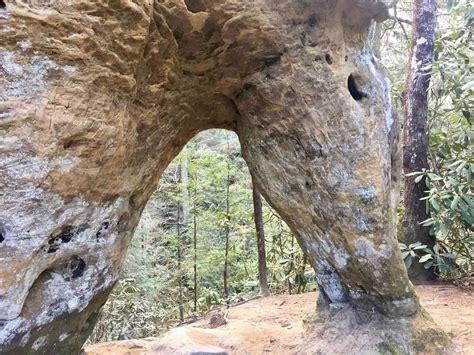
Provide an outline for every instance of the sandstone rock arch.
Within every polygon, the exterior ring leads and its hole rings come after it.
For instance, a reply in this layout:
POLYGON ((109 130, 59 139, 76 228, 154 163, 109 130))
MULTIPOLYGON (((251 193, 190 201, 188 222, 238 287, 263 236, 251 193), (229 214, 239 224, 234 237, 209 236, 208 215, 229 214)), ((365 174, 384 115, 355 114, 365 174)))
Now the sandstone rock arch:
POLYGON ((5 0, 6 7, 0 7, 0 98, 2 207, 0 213, 0 350, 5 352, 72 353, 79 349, 94 325, 94 318, 117 278, 126 250, 145 203, 157 185, 161 173, 193 135, 208 128, 224 128, 236 131, 241 141, 243 153, 262 193, 293 229, 317 273, 321 291, 320 307, 350 303, 360 314, 378 312, 390 317, 407 317, 419 309, 396 245, 393 196, 398 178, 397 123, 391 110, 388 82, 367 44, 367 33, 371 20, 384 20, 392 0, 313 0, 279 1, 203 0, 23 1, 5 0))

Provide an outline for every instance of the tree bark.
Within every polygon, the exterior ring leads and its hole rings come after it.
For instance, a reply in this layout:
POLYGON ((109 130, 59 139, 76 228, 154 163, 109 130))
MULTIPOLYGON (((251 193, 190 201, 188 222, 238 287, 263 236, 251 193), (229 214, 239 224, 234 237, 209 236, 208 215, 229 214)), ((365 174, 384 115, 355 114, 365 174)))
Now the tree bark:
MULTIPOLYGON (((431 76, 431 65, 433 61, 434 42, 436 25, 436 0, 414 0, 412 46, 409 64, 409 70, 407 76, 405 94, 405 120, 403 144, 404 144, 403 161, 404 173, 407 174, 429 168, 428 159, 429 141, 427 127, 428 92, 431 76)), ((429 232, 429 227, 424 227, 419 223, 430 217, 424 201, 419 200, 426 196, 427 185, 424 179, 417 184, 414 181, 415 177, 405 177, 404 201, 405 207, 404 230, 404 242, 408 244, 419 242, 430 247, 434 247, 434 239, 429 232)), ((419 282, 432 279, 434 275, 433 270, 426 270, 422 264, 415 261, 409 271, 409 275, 412 281, 419 282)))
MULTIPOLYGON (((180 183, 182 196, 183 200, 182 205, 182 221, 185 226, 189 223, 189 200, 188 183, 189 179, 188 168, 188 162, 187 158, 182 160, 179 166, 180 168, 180 183)), ((183 149, 184 153, 187 149, 186 145, 183 149)))
POLYGON ((254 183, 252 188, 253 192, 254 217, 257 238, 258 254, 259 284, 260 288, 260 294, 265 297, 269 295, 269 292, 267 276, 266 253, 265 246, 265 237, 263 217, 262 201, 260 193, 259 193, 257 188, 254 183))
MULTIPOLYGON (((177 203, 176 230, 177 236, 177 254, 178 272, 179 304, 178 306, 179 310, 179 318, 181 322, 184 321, 184 304, 183 286, 182 263, 183 256, 182 253, 182 240, 181 236, 182 232, 181 230, 183 205, 180 201, 178 196, 177 203)), ((182 167, 180 163, 177 169, 178 181, 178 188, 181 188, 182 178, 182 167)), ((177 197, 179 194, 177 192, 177 197)))
POLYGON ((226 213, 225 236, 225 253, 223 281, 224 285, 224 294, 227 299, 229 295, 228 284, 228 259, 229 249, 230 227, 230 147, 229 138, 227 135, 227 143, 228 155, 227 170, 226 193, 226 213))
POLYGON ((176 225, 177 239, 177 261, 178 267, 177 265, 178 278, 179 300, 178 298, 179 306, 178 304, 179 312, 179 317, 180 321, 184 321, 184 312, 183 303, 184 299, 183 292, 182 267, 182 259, 181 232, 180 228, 181 210, 181 205, 179 201, 177 204, 177 221, 176 225))
POLYGON ((198 311, 197 310, 198 289, 197 274, 197 211, 196 206, 197 184, 197 176, 194 176, 194 181, 193 204, 193 247, 194 259, 193 263, 194 275, 194 312, 198 311))

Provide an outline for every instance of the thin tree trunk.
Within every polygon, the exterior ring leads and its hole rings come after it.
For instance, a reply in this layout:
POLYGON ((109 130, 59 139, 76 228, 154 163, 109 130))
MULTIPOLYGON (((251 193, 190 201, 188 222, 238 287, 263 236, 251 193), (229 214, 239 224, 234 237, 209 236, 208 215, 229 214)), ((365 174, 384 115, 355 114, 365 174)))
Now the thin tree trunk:
MULTIPOLYGON (((189 221, 189 209, 190 211, 189 203, 188 180, 189 182, 188 171, 188 162, 187 158, 183 159, 179 166, 180 166, 180 179, 181 191, 183 199, 182 208, 182 221, 185 226, 189 221)), ((187 149, 186 145, 183 149, 184 153, 187 149)))
MULTIPOLYGON (((184 321, 184 309, 183 302, 184 304, 183 286, 182 263, 182 242, 181 233, 182 216, 183 206, 178 197, 177 206, 176 228, 177 238, 177 250, 178 274, 179 302, 179 315, 180 321, 184 321)), ((178 182, 178 188, 181 189, 181 194, 183 189, 181 184, 182 182, 182 166, 180 163, 177 168, 178 182)), ((179 193, 178 191, 177 197, 179 193)))
POLYGON ((197 176, 194 176, 194 181, 193 204, 193 241, 194 263, 193 267, 194 269, 194 312, 197 312, 198 289, 197 274, 197 211, 196 206, 197 184, 197 176))
POLYGON ((179 315, 180 321, 184 321, 184 314, 183 301, 184 299, 183 294, 182 265, 181 234, 181 230, 180 226, 181 216, 181 205, 178 200, 177 207, 177 221, 176 225, 177 237, 177 247, 178 277, 179 299, 179 315))
MULTIPOLYGON (((307 258, 306 254, 304 254, 302 264, 302 269, 301 276, 304 277, 305 273, 305 267, 307 262, 307 258)), ((297 294, 299 294, 303 291, 304 291, 305 286, 306 285, 301 282, 298 285, 297 294)))
POLYGON ((255 225, 256 229, 258 252, 258 260, 259 278, 260 294, 265 297, 269 295, 269 292, 267 276, 266 253, 265 246, 265 238, 263 216, 262 201, 261 196, 255 184, 253 184, 253 194, 254 216, 255 225))
MULTIPOLYGON (((294 255, 292 252, 291 256, 289 269, 287 273, 288 287, 289 294, 292 295, 292 284, 290 279, 290 275, 293 269, 294 261, 294 255)), ((295 237, 292 233, 291 245, 291 249, 293 252, 294 246, 295 237)))
MULTIPOLYGON (((428 161, 428 146, 429 142, 427 128, 428 92, 431 76, 431 65, 433 61, 434 40, 436 25, 436 0, 414 0, 412 45, 405 91, 405 112, 403 165, 405 174, 407 174, 429 168, 428 161)), ((405 177, 404 201, 405 207, 404 230, 404 242, 410 244, 418 241, 430 247, 434 246, 434 239, 430 234, 428 228, 419 224, 429 217, 425 201, 420 201, 426 194, 427 187, 424 179, 418 185, 414 181, 414 177, 405 177)), ((409 275, 412 281, 424 281, 433 278, 433 270, 425 270, 422 264, 415 262, 409 270, 409 275)))
POLYGON ((229 137, 227 136, 228 161, 227 164, 226 200, 226 214, 225 237, 225 250, 224 273, 224 293, 227 299, 229 297, 228 282, 228 261, 229 247, 230 225, 230 148, 229 137))

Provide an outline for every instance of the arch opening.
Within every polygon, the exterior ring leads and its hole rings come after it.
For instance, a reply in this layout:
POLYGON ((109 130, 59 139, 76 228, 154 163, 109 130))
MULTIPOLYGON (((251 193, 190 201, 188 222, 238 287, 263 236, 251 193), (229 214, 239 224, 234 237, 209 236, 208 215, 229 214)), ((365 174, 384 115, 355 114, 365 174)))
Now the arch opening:
MULTIPOLYGON (((221 129, 211 129, 197 134, 173 161, 162 175, 160 183, 144 210, 130 246, 121 277, 104 308, 95 330, 90 337, 90 343, 155 336, 184 320, 204 314, 214 307, 231 305, 240 301, 253 298, 260 294, 258 257, 252 194, 252 179, 241 153, 239 138, 235 133, 221 129), (119 325, 125 323, 130 325, 124 330, 119 325)), ((296 238, 275 210, 263 200, 263 215, 266 246, 266 264, 270 294, 296 294, 315 291, 317 287, 314 271, 298 244, 296 238)))

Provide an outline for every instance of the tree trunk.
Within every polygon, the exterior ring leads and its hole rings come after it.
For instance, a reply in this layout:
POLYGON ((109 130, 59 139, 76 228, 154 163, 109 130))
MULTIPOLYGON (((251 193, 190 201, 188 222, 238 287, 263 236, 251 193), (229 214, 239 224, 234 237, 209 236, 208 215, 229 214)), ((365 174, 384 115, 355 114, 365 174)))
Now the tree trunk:
POLYGON ((194 258, 193 262, 194 276, 194 312, 198 311, 197 310, 198 291, 197 272, 197 211, 196 206, 197 184, 197 176, 194 176, 194 181, 193 204, 193 248, 194 258))
POLYGON ((253 183, 253 194, 254 216, 255 225, 256 229, 258 252, 258 260, 259 278, 260 294, 265 297, 269 295, 268 283, 267 276, 266 255, 265 246, 265 238, 263 216, 262 202, 260 193, 258 191, 257 187, 253 183))
POLYGON ((177 269, 178 274, 178 278, 179 300, 178 298, 179 306, 178 304, 179 312, 179 317, 180 321, 184 321, 184 313, 183 302, 184 298, 183 295, 182 268, 181 263, 182 265, 181 234, 180 226, 181 210, 181 205, 178 201, 177 206, 177 221, 176 225, 177 233, 177 255, 178 271, 177 269))
POLYGON ((226 213, 225 236, 225 250, 224 273, 224 293, 227 299, 229 295, 228 284, 228 260, 229 248, 230 226, 230 150, 229 137, 227 136, 228 161, 227 166, 227 170, 226 193, 226 213))
MULTIPOLYGON (((179 166, 180 168, 180 182, 182 198, 183 199, 182 206, 182 221, 185 226, 189 221, 189 209, 190 211, 189 203, 188 180, 189 182, 188 171, 188 162, 187 158, 181 161, 179 166)), ((187 149, 186 145, 183 149, 184 153, 187 149)))
MULTIPOLYGON (((178 304, 179 312, 179 317, 180 321, 184 321, 184 311, 183 304, 184 300, 183 291, 182 262, 182 255, 181 232, 182 208, 182 206, 178 197, 177 208, 176 226, 177 240, 177 249, 178 277, 179 299, 178 298, 179 306, 178 304)), ((178 167, 178 187, 181 182, 181 164, 178 167)))
MULTIPOLYGON (((301 272, 300 276, 304 278, 306 265, 307 261, 307 258, 306 254, 304 254, 302 264, 301 272)), ((298 285, 297 294, 299 294, 302 292, 304 292, 304 289, 306 284, 301 282, 298 285)))
MULTIPOLYGON (((407 174, 429 168, 428 161, 428 154, 429 144, 427 128, 428 93, 431 76, 431 65, 433 61, 434 40, 436 25, 436 0, 414 0, 412 46, 409 64, 409 69, 406 82, 405 97, 405 115, 403 165, 405 174, 407 174)), ((404 230, 404 242, 410 244, 418 241, 431 248, 434 244, 434 239, 429 232, 429 227, 425 227, 419 224, 430 216, 426 208, 425 201, 420 201, 426 194, 427 187, 425 179, 416 184, 413 177, 405 177, 405 183, 404 201, 405 207, 404 230)), ((409 275, 412 281, 418 282, 432 279, 434 275, 433 270, 426 270, 422 264, 415 261, 409 271, 409 275)))

